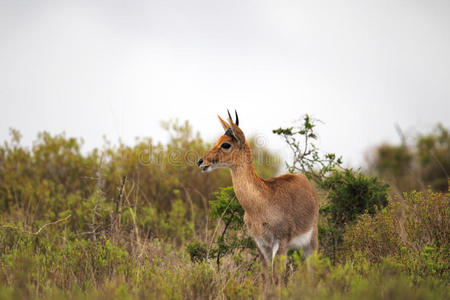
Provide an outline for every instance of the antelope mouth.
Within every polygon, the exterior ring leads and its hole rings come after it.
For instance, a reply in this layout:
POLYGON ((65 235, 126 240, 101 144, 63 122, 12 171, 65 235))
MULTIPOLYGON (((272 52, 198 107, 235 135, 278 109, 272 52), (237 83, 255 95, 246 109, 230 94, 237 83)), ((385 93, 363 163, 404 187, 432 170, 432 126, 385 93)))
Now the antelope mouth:
POLYGON ((203 166, 201 167, 202 171, 203 172, 207 172, 211 171, 211 166, 207 165, 209 166, 203 166))

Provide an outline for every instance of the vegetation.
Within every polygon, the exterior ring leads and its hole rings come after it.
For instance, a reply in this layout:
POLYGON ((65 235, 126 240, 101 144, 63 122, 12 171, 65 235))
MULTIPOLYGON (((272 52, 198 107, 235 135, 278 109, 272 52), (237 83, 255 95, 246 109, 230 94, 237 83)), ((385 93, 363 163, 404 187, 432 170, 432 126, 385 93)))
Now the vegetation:
MULTIPOLYGON (((194 241, 192 244, 188 245, 188 251, 192 261, 204 261, 211 258, 215 259, 219 271, 220 269, 221 258, 225 255, 239 251, 249 249, 256 249, 253 240, 245 234, 245 225, 243 220, 244 212, 235 195, 232 187, 226 187, 219 190, 216 194, 216 198, 210 202, 210 214, 213 220, 218 220, 223 222, 223 228, 219 235, 218 231, 220 223, 218 223, 212 235, 211 240, 209 245, 201 245, 198 241, 194 241)), ((238 255, 233 258, 239 259, 238 255)), ((252 254, 257 255, 254 251, 252 254)))
POLYGON ((273 130, 273 133, 281 136, 289 147, 292 153, 292 159, 291 163, 286 162, 286 166, 290 173, 299 172, 304 174, 310 179, 319 184, 324 180, 329 173, 335 171, 342 163, 342 157, 338 157, 333 153, 326 153, 325 155, 321 155, 316 144, 318 136, 315 131, 316 124, 318 120, 313 119, 308 115, 304 115, 302 124, 286 128, 280 128, 273 130))
MULTIPOLYGON (((301 126, 311 127, 303 132, 301 128, 278 131, 303 152, 295 166, 310 175, 321 190, 320 253, 305 261, 295 251, 290 255, 283 285, 265 291, 253 242, 246 234, 242 218, 244 212, 235 198, 227 169, 204 174, 200 173, 195 163, 211 146, 194 133, 188 123, 171 122, 164 124, 172 138, 166 145, 155 143, 149 138, 137 140, 135 146, 105 142, 105 147, 88 152, 82 151, 82 141, 60 135, 40 134, 31 148, 21 146, 19 132, 11 129, 11 139, 0 147, 0 299, 76 298, 85 299, 225 299, 255 298, 336 299, 449 299, 449 239, 449 193, 432 184, 430 189, 418 192, 405 189, 401 197, 389 197, 383 179, 340 167, 341 161, 334 154, 320 155, 317 147, 303 144, 315 139, 315 122, 309 117, 301 126), (304 157, 309 159, 310 165, 302 163, 304 157)), ((436 158, 445 166, 445 154, 441 133, 428 135, 425 145, 411 157, 436 157, 424 163, 421 174, 433 174, 433 183, 448 179, 429 165, 436 158)), ((257 171, 266 178, 278 173, 277 157, 251 139, 257 171)))
POLYGON ((369 165, 369 171, 374 174, 385 178, 390 184, 398 196, 401 196, 403 191, 419 190, 425 193, 429 185, 434 190, 444 192, 448 191, 449 187, 448 182, 450 175, 450 135, 449 130, 439 123, 430 133, 424 134, 418 134, 409 144, 403 133, 401 133, 402 141, 401 145, 383 144, 377 147, 370 158, 369 165))

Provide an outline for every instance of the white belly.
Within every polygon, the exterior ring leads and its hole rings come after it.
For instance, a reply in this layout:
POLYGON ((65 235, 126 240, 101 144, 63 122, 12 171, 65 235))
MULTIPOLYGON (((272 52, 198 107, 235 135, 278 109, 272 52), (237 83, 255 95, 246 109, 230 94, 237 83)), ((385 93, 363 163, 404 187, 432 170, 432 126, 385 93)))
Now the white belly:
POLYGON ((310 229, 310 230, 306 232, 295 237, 289 241, 288 245, 288 249, 294 248, 296 249, 303 248, 309 245, 310 244, 313 230, 313 228, 310 229))
MULTIPOLYGON (((258 247, 263 254, 266 260, 271 261, 276 254, 279 248, 279 241, 271 234, 269 234, 264 237, 255 237, 255 240, 258 247)), ((292 248, 299 249, 301 248, 305 250, 310 244, 312 236, 313 228, 310 229, 310 230, 302 234, 298 235, 289 241, 286 250, 292 248)), ((307 254, 305 251, 305 255, 307 255, 311 252, 307 250, 307 254)))

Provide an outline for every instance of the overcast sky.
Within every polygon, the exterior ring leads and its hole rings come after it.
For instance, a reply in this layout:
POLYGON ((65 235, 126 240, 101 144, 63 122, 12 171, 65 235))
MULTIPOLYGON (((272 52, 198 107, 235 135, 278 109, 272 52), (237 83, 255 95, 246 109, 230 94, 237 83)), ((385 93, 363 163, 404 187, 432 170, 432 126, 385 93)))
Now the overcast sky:
POLYGON ((8 138, 8 127, 22 131, 24 144, 30 145, 39 130, 85 138, 85 149, 103 145, 102 134, 113 141, 122 140, 132 145, 135 137, 151 137, 164 142, 168 135, 160 126, 160 121, 172 119, 189 120, 205 139, 212 141, 223 133, 215 114, 226 115, 226 108, 237 109, 240 115, 241 127, 247 135, 261 134, 270 148, 285 155, 287 151, 280 138, 270 133, 273 128, 290 125, 296 119, 307 113, 325 122, 318 129, 323 149, 341 154, 347 163, 358 167, 362 162, 366 151, 380 142, 399 142, 395 127, 396 122, 411 137, 416 132, 428 132, 438 121, 450 127, 450 1, 379 0, 373 1, 211 1, 60 1, 0 0, 0 142, 8 138))

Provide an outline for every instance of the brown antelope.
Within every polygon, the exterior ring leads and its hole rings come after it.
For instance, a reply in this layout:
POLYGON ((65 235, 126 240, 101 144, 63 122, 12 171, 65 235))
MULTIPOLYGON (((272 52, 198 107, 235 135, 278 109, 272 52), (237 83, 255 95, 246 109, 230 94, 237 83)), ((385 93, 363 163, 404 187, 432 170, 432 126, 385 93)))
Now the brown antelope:
MULTIPOLYGON (((266 275, 268 274, 268 262, 275 271, 274 263, 276 255, 286 255, 288 248, 302 248, 306 257, 318 250, 318 204, 317 193, 305 176, 301 174, 287 174, 269 179, 262 179, 256 172, 253 165, 251 148, 242 131, 239 127, 239 119, 236 111, 236 123, 232 119, 228 111, 228 123, 218 116, 225 131, 224 135, 220 137, 214 147, 203 157, 198 161, 198 165, 205 173, 217 168, 228 167, 231 171, 233 187, 238 200, 245 211, 244 220, 250 234, 255 240, 266 275)), ((278 281, 275 273, 274 280, 278 281)))

